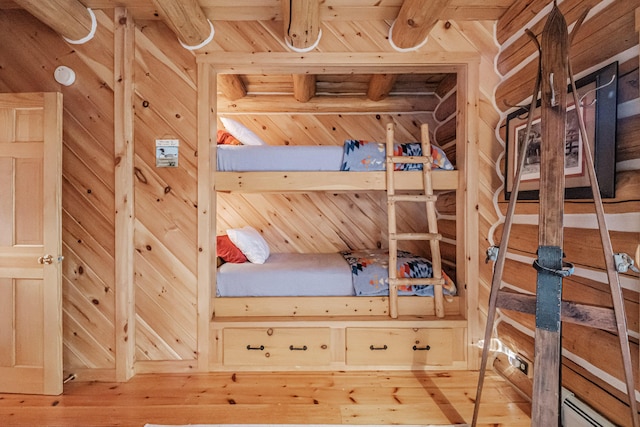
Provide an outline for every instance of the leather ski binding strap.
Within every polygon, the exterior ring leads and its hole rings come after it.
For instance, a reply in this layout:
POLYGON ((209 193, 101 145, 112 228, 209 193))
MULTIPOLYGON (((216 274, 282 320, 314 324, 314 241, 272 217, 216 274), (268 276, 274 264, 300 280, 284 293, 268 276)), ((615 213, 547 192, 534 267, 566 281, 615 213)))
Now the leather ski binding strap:
MULTIPOLYGON (((544 271, 564 278, 570 276, 574 273, 575 269, 574 265, 571 263, 563 261, 561 269, 554 269, 546 267, 540 264, 538 259, 535 259, 532 265, 538 271, 544 271)), ((563 259, 566 256, 563 251, 562 255, 563 259)))

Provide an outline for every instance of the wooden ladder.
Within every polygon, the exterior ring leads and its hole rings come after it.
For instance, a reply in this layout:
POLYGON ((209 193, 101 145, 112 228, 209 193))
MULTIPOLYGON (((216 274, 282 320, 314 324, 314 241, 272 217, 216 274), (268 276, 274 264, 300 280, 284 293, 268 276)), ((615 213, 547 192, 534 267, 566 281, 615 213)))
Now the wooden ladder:
POLYGON ((389 276, 389 313, 392 318, 398 318, 398 286, 413 285, 434 285, 435 311, 437 317, 444 318, 444 302, 443 289, 444 279, 442 273, 439 241, 443 238, 438 232, 435 204, 438 197, 433 193, 432 176, 432 164, 431 147, 427 123, 421 126, 421 142, 422 156, 394 156, 394 125, 390 122, 387 126, 386 153, 386 186, 388 214, 389 276), (397 278, 397 261, 398 241, 409 241, 429 241, 430 245, 433 274, 433 278, 397 278), (428 233, 397 233, 397 216, 396 202, 410 202, 425 203, 428 227, 428 233), (422 164, 422 179, 423 185, 422 194, 395 194, 395 165, 399 163, 405 163, 422 164))

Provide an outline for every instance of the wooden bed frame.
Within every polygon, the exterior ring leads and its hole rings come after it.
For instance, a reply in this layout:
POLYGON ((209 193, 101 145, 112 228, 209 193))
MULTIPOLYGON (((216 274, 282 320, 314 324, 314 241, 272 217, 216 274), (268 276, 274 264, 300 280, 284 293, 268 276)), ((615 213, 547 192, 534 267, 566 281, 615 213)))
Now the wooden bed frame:
MULTIPOLYGON (((465 369, 475 367, 475 362, 470 363, 471 345, 481 333, 477 320, 470 321, 470 313, 477 311, 477 219, 475 187, 467 177, 474 171, 476 144, 468 144, 468 138, 475 141, 475 111, 470 112, 468 98, 477 99, 471 81, 477 78, 477 57, 462 56, 467 60, 443 68, 459 74, 460 116, 456 157, 457 170, 432 173, 434 190, 456 191, 457 282, 459 295, 445 300, 445 319, 436 318, 433 298, 402 296, 398 302, 398 319, 389 318, 389 297, 251 297, 215 298, 215 258, 216 198, 202 192, 198 196, 209 200, 209 210, 200 210, 200 223, 209 225, 199 230, 201 246, 208 255, 206 268, 199 259, 200 272, 207 271, 210 281, 199 283, 199 291, 209 296, 209 347, 201 351, 208 353, 209 370, 312 370, 387 369, 465 369)), ((215 81, 217 72, 266 72, 265 65, 255 66, 238 57, 218 64, 219 58, 199 57, 199 88, 204 91, 199 99, 200 147, 210 151, 212 156, 199 163, 199 173, 206 174, 208 192, 294 192, 323 191, 385 191, 385 172, 215 172, 216 148, 209 145, 209 135, 216 135, 215 104, 215 81)), ((314 72, 344 72, 346 67, 361 72, 381 72, 379 58, 370 58, 371 62, 358 67, 342 65, 345 58, 322 55, 317 65, 303 64, 298 65, 314 72)), ((397 172, 396 189, 422 189, 421 172, 397 172)), ((282 54, 291 60, 288 64, 271 61, 274 71, 296 73, 294 57, 282 54)), ((392 59, 405 61, 405 69, 425 72, 432 68, 414 63, 406 64, 407 57, 391 54, 392 59)))
MULTIPOLYGON (((377 171, 375 172, 216 172, 214 190, 221 192, 294 192, 323 191, 369 191, 373 190, 384 191, 386 187, 385 171, 377 171)), ((434 188, 441 191, 455 191, 459 184, 459 173, 457 169, 452 171, 440 171, 432 173, 434 188)), ((396 172, 396 188, 402 190, 422 190, 421 177, 421 171, 406 171, 404 172, 396 172)))
MULTIPOLYGON (((386 185, 385 172, 326 172, 216 172, 214 188, 215 192, 234 192, 238 193, 265 192, 279 193, 288 192, 329 191, 385 191, 386 185)), ((272 316, 361 316, 365 313, 378 316, 389 316, 389 297, 288 297, 284 298, 268 297, 268 304, 263 298, 253 297, 218 298, 214 300, 214 318, 232 317, 240 315, 249 317, 272 316), (318 304, 317 298, 322 298, 322 304, 318 304)), ((434 303, 431 298, 403 296, 400 300, 399 313, 403 315, 420 316, 435 316, 434 303)), ((434 188, 439 191, 454 191, 458 188, 459 170, 432 172, 434 188)), ((395 172, 396 190, 422 190, 422 172, 418 171, 395 172)), ((449 297, 445 306, 447 317, 462 315, 459 302, 460 297, 449 297)))

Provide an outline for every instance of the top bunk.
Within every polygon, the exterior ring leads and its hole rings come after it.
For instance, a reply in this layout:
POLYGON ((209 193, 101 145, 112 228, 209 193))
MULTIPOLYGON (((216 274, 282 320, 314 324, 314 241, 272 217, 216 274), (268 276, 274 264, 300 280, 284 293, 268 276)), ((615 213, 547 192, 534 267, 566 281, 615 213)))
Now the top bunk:
MULTIPOLYGON (((217 132, 216 165, 214 190, 221 192, 366 191, 386 189, 385 163, 386 151, 385 143, 358 139, 347 139, 343 141, 329 141, 329 145, 268 145, 260 137, 238 121, 222 117, 221 121, 224 127, 217 132)), ((443 149, 433 146, 431 154, 434 160, 433 187, 435 191, 451 191, 459 187, 459 175, 443 149)), ((396 190, 419 190, 423 188, 421 166, 413 163, 396 165, 395 186, 396 190)), ((395 143, 394 155, 410 158, 421 155, 419 142, 395 143)))
MULTIPOLYGON (((466 105, 457 94, 461 86, 466 95, 469 60, 474 63, 478 58, 474 56, 450 54, 436 58, 422 58, 391 54, 382 57, 354 54, 345 62, 344 55, 305 56, 304 61, 297 55, 270 55, 269 60, 257 66, 254 57, 217 56, 197 58, 218 82, 211 86, 212 106, 201 111, 210 114, 217 124, 208 130, 228 133, 241 143, 243 151, 255 153, 259 163, 272 167, 274 160, 263 150, 269 150, 278 160, 291 150, 305 159, 291 167, 282 166, 258 169, 253 165, 229 166, 222 157, 235 154, 243 161, 248 157, 227 142, 211 147, 212 188, 217 192, 241 192, 248 193, 328 191, 346 192, 386 190, 385 169, 343 168, 348 141, 378 142, 384 147, 386 123, 394 122, 398 130, 397 141, 418 143, 420 123, 429 123, 432 140, 451 161, 454 167, 433 174, 434 191, 453 191, 462 187, 466 158, 461 148, 466 145, 465 127, 458 129, 458 122, 464 123, 466 105), (320 161, 316 149, 325 150, 332 164, 318 167, 320 161)), ((401 190, 418 190, 422 188, 420 171, 409 170, 396 173, 396 189, 401 190)), ((384 165, 384 151, 376 159, 384 165)))

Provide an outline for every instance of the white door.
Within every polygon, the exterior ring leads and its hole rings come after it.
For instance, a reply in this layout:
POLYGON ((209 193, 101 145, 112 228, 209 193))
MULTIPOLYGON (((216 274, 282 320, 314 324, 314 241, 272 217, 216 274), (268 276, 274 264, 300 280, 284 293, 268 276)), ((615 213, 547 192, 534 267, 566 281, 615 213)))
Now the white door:
POLYGON ((26 94, 0 94, 0 392, 58 395, 62 393, 62 294, 61 271, 61 217, 62 95, 58 93, 30 93, 26 94))

